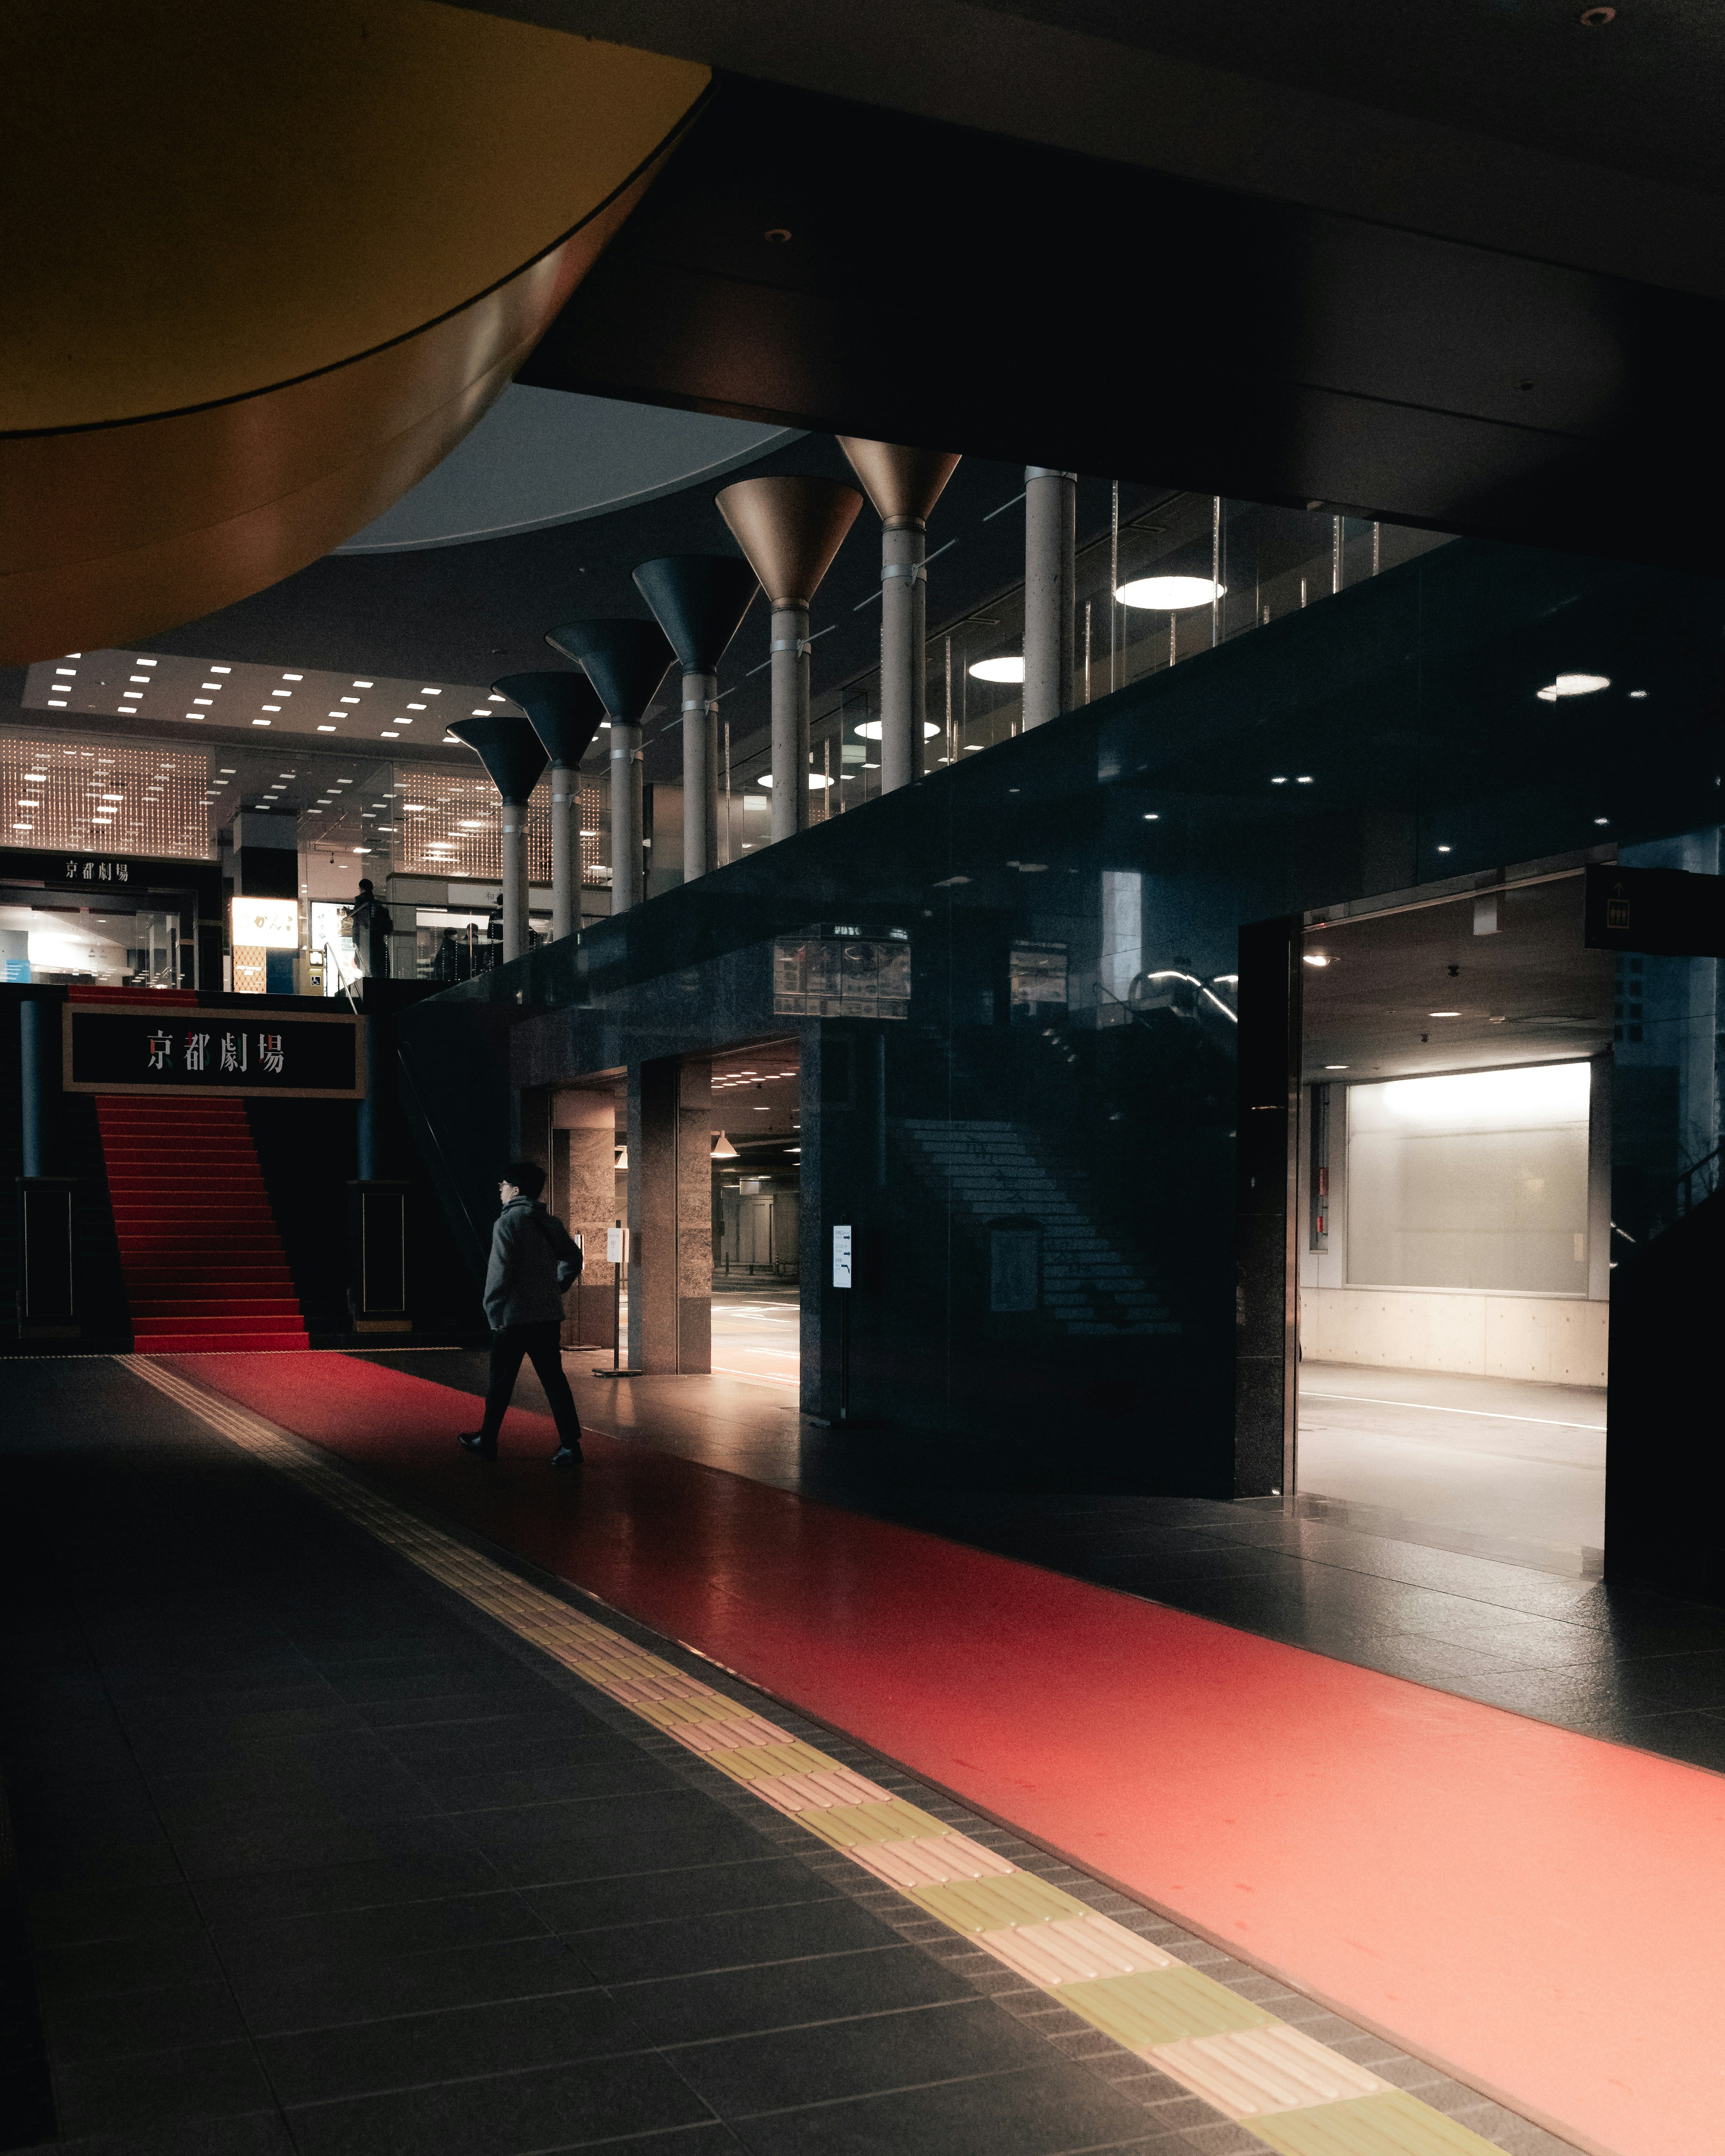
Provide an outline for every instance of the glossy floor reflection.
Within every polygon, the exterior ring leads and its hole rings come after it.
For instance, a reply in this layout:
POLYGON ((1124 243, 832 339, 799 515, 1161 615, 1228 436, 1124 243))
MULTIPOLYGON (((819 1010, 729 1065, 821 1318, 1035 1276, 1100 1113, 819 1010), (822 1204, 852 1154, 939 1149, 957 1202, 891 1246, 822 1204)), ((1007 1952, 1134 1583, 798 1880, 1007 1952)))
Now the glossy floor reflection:
MULTIPOLYGON (((1193 1929, 1430 2056, 1447 2060, 1514 2110, 1624 2156, 1652 2156, 1704 2139, 1690 2062, 1717 2007, 1709 1941, 1725 1907, 1717 1853, 1721 1784, 1714 1776, 1455 1697, 1029 1565, 594 1433, 579 1476, 552 1468, 549 1420, 517 1413, 505 1421, 499 1460, 476 1461, 454 1442, 472 1408, 459 1390, 337 1356, 189 1358, 172 1366, 186 1378, 337 1455, 393 1501, 521 1556, 900 1762, 911 1772, 1168 1912, 1193 1929)), ((1600 1656, 1581 1622, 1564 1627, 1580 1669, 1600 1656)), ((1586 1593, 1584 1584, 1523 1573, 1551 1590, 1586 1593)))
POLYGON ((1394 1534, 1408 1527, 1450 1532, 1459 1548, 1546 1568, 1597 1575, 1603 1565, 1605 1490, 1605 1421, 1604 1390, 1467 1375, 1307 1362, 1300 1370, 1298 1490, 1307 1501, 1337 1501, 1346 1510, 1322 1514, 1313 1502, 1302 1509, 1394 1534))
MULTIPOLYGON (((1401 1512, 1322 1496, 1230 1503, 1071 1486, 1035 1452, 949 1445, 916 1430, 827 1431, 802 1422, 791 1389, 747 1375, 596 1381, 590 1356, 565 1358, 584 1421, 655 1450, 954 1539, 1510 1710, 1725 1773, 1725 1611, 1610 1585, 1588 1572, 1576 1553, 1411 1518, 1401 1512)), ((485 1389, 485 1357, 459 1351, 408 1352, 366 1357, 474 1394, 485 1389)), ((526 1368, 516 1394, 520 1405, 543 1410, 542 1396, 526 1368)))

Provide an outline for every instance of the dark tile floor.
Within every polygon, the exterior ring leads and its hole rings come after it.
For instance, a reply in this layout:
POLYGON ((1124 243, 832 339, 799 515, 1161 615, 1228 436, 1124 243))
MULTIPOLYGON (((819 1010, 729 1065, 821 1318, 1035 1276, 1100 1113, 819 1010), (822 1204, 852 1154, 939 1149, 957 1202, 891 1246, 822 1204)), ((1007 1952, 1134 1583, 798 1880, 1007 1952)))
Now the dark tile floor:
MULTIPOLYGON (((636 2156, 737 2150, 799 2156, 1057 2156, 1079 2149, 1233 2156, 1262 2145, 635 1718, 472 1612, 112 1363, 71 1359, 5 1364, 0 1528, 0 1738, 59 2145, 84 2156, 510 2156, 604 2144, 636 2156)), ((775 1709, 775 1717, 1523 2156, 1563 2156, 1552 2138, 915 1784, 860 1748, 775 1709)), ((46 2137, 15 2102, 0 2143, 36 2146, 46 2137)))
MULTIPOLYGON (((1256 1500, 1238 1504, 1072 1487, 1055 1461, 1002 1447, 942 1447, 933 1472, 927 1443, 909 1432, 820 1430, 802 1423, 786 1402, 736 1381, 643 1378, 601 1384, 587 1374, 590 1358, 569 1359, 581 1414, 597 1426, 747 1476, 1569 1728, 1725 1773, 1725 1611, 1422 1540, 1418 1527, 1357 1523, 1345 1507, 1256 1500)), ((485 1357, 460 1350, 369 1357, 474 1394, 485 1391, 485 1357)), ((524 1368, 516 1396, 522 1407, 544 1408, 536 1382, 524 1368)))

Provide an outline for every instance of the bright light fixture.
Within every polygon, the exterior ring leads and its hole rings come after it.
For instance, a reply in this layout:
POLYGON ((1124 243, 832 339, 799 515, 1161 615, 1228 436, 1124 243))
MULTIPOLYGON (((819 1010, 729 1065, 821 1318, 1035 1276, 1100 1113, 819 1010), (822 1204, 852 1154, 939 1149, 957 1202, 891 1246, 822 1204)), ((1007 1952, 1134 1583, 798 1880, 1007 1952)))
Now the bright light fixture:
POLYGON ((1610 686, 1610 677, 1584 673, 1567 673, 1557 675, 1552 683, 1538 690, 1537 694, 1541 701, 1555 701, 1560 698, 1597 693, 1610 686))
POLYGON ((1457 1009, 1433 1010, 1428 1013, 1429 1018, 1459 1018, 1461 1014, 1457 1009))
POLYGON ((980 660, 971 665, 967 670, 972 678, 988 682, 1003 684, 1022 684, 1025 677, 1024 660, 1022 656, 1004 656, 980 660))
MULTIPOLYGON (((853 730, 857 736, 870 740, 880 740, 882 736, 882 721, 878 719, 860 722, 853 730)), ((938 725, 925 721, 923 726, 924 739, 933 738, 942 731, 938 725)))
POLYGON ((1177 611, 1206 604, 1225 593, 1226 587, 1208 578, 1169 574, 1137 579, 1117 588, 1114 595, 1118 603, 1131 608, 1164 611, 1177 611))
MULTIPOLYGON (((810 773, 808 779, 809 788, 812 791, 823 790, 835 783, 825 774, 810 773)), ((770 773, 761 775, 757 783, 762 787, 770 789, 774 783, 773 775, 770 773)))
POLYGON ((1330 957, 1327 954, 1317 952, 1305 953, 1303 961, 1307 965, 1320 968, 1327 967, 1332 962, 1330 957))
POLYGON ((320 723, 316 730, 321 732, 334 732, 337 730, 333 724, 320 723))
POLYGON ((737 1148, 732 1145, 725 1133, 720 1132, 716 1138, 711 1148, 711 1158, 728 1160, 739 1158, 737 1148))

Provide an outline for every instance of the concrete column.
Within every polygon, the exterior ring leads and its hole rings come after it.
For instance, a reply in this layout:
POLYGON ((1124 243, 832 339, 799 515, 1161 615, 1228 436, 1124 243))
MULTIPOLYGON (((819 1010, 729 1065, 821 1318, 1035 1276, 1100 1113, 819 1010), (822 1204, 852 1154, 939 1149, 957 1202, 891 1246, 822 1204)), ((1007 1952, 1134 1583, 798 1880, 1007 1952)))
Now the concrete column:
POLYGON ((688 672, 682 676, 683 771, 683 867, 685 883, 705 875, 718 865, 717 676, 711 673, 688 672))
POLYGON ((650 1373, 701 1373, 711 1368, 711 1074, 707 1060, 664 1058, 637 1065, 630 1073, 629 1144, 630 1168, 629 1366, 650 1373))
POLYGON ((883 527, 880 691, 881 738, 880 790, 882 793, 913 783, 922 774, 926 715, 927 527, 922 520, 906 517, 889 520, 883 527))
POLYGON ((609 757, 613 873, 611 910, 614 916, 640 903, 643 827, 640 753, 642 729, 638 722, 625 722, 614 718, 611 724, 609 757))
POLYGON ((528 946, 528 909, 526 832, 528 811, 526 803, 505 801, 500 809, 502 865, 501 896, 503 960, 506 963, 523 955, 528 946))
POLYGON ((1027 729, 1052 719, 1070 706, 1074 650, 1073 632, 1076 531, 1076 474, 1034 467, 1026 467, 1024 726, 1027 729))
POLYGON ((775 843, 806 829, 809 821, 809 614, 806 606, 774 605, 771 619, 771 757, 773 783, 771 821, 772 838, 775 843))
POLYGON ((578 778, 575 771, 554 763, 551 774, 551 841, 552 887, 552 938, 557 941, 572 933, 579 927, 578 894, 580 886, 578 825, 578 778))

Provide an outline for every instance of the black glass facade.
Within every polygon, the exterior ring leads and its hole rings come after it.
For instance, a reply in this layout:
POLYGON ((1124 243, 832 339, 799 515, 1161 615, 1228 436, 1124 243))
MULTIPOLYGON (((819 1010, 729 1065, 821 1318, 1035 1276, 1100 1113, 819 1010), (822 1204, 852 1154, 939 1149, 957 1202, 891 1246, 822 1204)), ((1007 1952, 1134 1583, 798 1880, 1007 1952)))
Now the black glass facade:
MULTIPOLYGON (((1276 1488, 1279 1458, 1236 1445, 1235 1342, 1256 1286, 1240 1271, 1240 1027, 1287 1030, 1272 954, 1312 910, 1515 870, 1677 844, 1717 865, 1722 593, 1716 583, 1668 572, 1458 541, 958 763, 887 798, 416 1007, 400 1025, 405 1105, 466 1249, 482 1251, 499 1162, 523 1135, 523 1101, 582 1075, 795 1033, 803 1043, 803 1407, 831 1416, 840 1383, 830 1231, 854 1230, 849 1334, 850 1411, 928 1430, 932 1460, 996 1445, 1030 1450, 1094 1484, 1230 1496, 1276 1488), (1541 696, 1568 675, 1607 685, 1541 696)), ((1671 1177, 1718 1101, 1692 1074, 1661 1121, 1664 1080, 1640 1081, 1642 1173, 1671 1177)))

